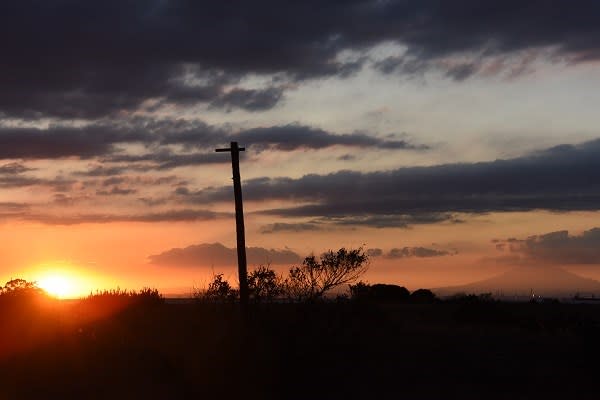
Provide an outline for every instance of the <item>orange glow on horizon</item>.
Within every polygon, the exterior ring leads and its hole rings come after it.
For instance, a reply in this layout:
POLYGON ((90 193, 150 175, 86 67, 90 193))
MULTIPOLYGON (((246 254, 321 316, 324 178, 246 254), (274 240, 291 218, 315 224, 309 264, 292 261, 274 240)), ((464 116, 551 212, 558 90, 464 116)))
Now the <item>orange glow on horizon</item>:
POLYGON ((56 264, 45 264, 31 270, 32 280, 42 289, 51 296, 61 299, 70 299, 84 297, 97 290, 103 286, 99 279, 87 274, 76 267, 68 264, 54 263, 56 264))
POLYGON ((50 275, 42 278, 37 282, 38 286, 50 295, 59 298, 65 298, 72 297, 76 289, 73 284, 72 280, 64 276, 56 275, 50 275))

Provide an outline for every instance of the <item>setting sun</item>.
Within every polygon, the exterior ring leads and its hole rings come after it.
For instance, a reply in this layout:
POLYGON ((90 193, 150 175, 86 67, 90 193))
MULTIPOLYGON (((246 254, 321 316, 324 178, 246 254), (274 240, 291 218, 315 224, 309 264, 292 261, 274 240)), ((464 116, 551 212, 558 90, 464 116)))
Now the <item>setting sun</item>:
POLYGON ((39 265, 30 271, 29 280, 36 282, 37 286, 53 297, 64 299, 72 299, 84 296, 95 290, 103 287, 104 279, 95 275, 91 275, 81 268, 66 262, 53 262, 51 263, 39 265))
POLYGON ((73 280, 61 275, 49 275, 42 278, 38 281, 38 286, 52 296, 60 298, 73 297, 77 291, 74 287, 73 280))

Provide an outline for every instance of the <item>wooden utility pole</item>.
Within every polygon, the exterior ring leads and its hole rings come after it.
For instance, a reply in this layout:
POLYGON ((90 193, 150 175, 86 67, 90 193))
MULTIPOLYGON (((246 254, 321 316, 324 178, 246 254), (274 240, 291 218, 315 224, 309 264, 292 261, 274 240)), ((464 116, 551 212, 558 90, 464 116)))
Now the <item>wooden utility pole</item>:
POLYGON ((238 146, 238 142, 231 142, 230 148, 216 149, 216 152, 230 152, 231 154, 233 177, 235 205, 237 244, 238 268, 239 275, 240 295, 240 303, 242 311, 245 313, 247 309, 249 301, 247 274, 247 262, 246 257, 245 234, 242 197, 240 171, 239 166, 239 152, 246 149, 238 146))

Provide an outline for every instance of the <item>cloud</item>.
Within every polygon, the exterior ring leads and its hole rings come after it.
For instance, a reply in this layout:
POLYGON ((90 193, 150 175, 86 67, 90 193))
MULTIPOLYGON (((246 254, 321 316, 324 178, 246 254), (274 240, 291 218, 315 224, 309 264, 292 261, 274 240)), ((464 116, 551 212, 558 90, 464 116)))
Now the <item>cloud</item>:
MULTIPOLYGON (((188 209, 176 210, 161 212, 155 212, 135 214, 102 214, 98 213, 78 214, 63 214, 47 212, 39 212, 28 205, 21 205, 0 215, 2 217, 6 219, 17 219, 51 225, 73 225, 91 223, 137 222, 149 223, 170 222, 184 222, 207 221, 215 220, 221 218, 231 218, 231 214, 206 210, 188 209)), ((71 198, 60 196, 57 199, 59 204, 68 205, 72 202, 71 198)))
POLYGON ((428 146, 412 144, 404 140, 392 140, 384 139, 364 133, 340 134, 335 134, 307 126, 296 124, 290 124, 288 125, 249 129, 241 132, 231 138, 254 148, 259 147, 267 147, 282 151, 290 151, 300 149, 316 149, 334 146, 343 146, 365 148, 397 149, 424 150, 428 149, 428 146))
POLYGON ((25 172, 32 171, 33 169, 27 167, 22 164, 22 163, 13 162, 11 163, 5 164, 0 166, 0 175, 14 175, 21 174, 25 172))
POLYGON ((21 188, 35 186, 45 187, 55 191, 68 191, 75 181, 59 177, 47 179, 43 178, 37 178, 29 176, 21 175, 20 172, 15 173, 5 172, 4 173, 0 171, 0 188, 21 188))
MULTIPOLYGON (((343 224, 345 219, 352 220, 352 224, 363 224, 383 227, 387 225, 398 226, 404 224, 417 223, 420 218, 434 222, 445 220, 452 222, 462 222, 453 217, 453 213, 482 213, 498 211, 524 211, 539 209, 560 211, 583 210, 598 210, 600 206, 600 140, 594 140, 578 145, 561 145, 522 157, 488 162, 439 165, 427 167, 410 167, 387 171, 367 172, 341 171, 323 175, 311 174, 299 178, 277 177, 263 177, 244 181, 244 200, 257 202, 273 200, 295 202, 296 206, 261 211, 265 214, 287 217, 320 217, 334 219, 343 224)), ((230 186, 206 188, 189 193, 187 199, 193 204, 208 204, 230 200, 230 186)))
POLYGON ((46 129, 0 126, 0 159, 9 159, 22 158, 27 159, 56 158, 76 156, 82 158, 88 158, 105 154, 114 151, 114 145, 120 143, 145 141, 145 134, 141 131, 137 131, 109 123, 96 123, 85 127, 74 127, 63 125, 53 125, 46 129))
POLYGON ((414 257, 419 258, 423 258, 438 257, 456 254, 455 252, 451 252, 443 250, 438 250, 429 248, 421 247, 404 247, 402 248, 393 248, 387 253, 385 255, 386 258, 410 258, 414 257))
POLYGON ((216 108, 223 108, 230 112, 234 108, 241 108, 250 111, 261 111, 270 109, 276 106, 281 100, 283 93, 283 89, 279 88, 270 88, 262 90, 251 90, 237 88, 217 98, 210 103, 211 107, 216 108))
POLYGON ((110 190, 98 190, 97 189, 96 194, 100 196, 112 196, 117 195, 121 196, 133 194, 137 193, 137 190, 132 188, 125 188, 117 186, 113 186, 110 190))
POLYGON ((0 202, 0 211, 2 214, 16 212, 20 211, 25 210, 30 207, 29 206, 29 205, 24 203, 10 202, 0 202))
POLYGON ((558 56, 577 62, 600 59, 600 31, 596 19, 600 7, 595 0, 557 0, 548 6, 535 0, 489 0, 484 5, 478 0, 442 2, 436 0, 388 1, 371 0, 323 1, 316 8, 313 2, 299 1, 279 2, 271 0, 217 2, 114 0, 88 3, 83 9, 76 0, 64 0, 59 7, 52 3, 10 0, 0 16, 0 35, 14 39, 3 45, 3 61, 0 67, 0 114, 24 117, 94 118, 142 109, 149 102, 184 105, 200 103, 228 108, 237 107, 252 111, 274 107, 282 98, 280 86, 244 87, 244 77, 269 76, 289 81, 335 76, 344 78, 365 67, 367 50, 382 44, 396 43, 406 49, 406 56, 416 65, 409 68, 436 64, 454 79, 464 79, 482 64, 481 59, 508 57, 531 50, 551 48, 558 56), (468 59, 461 65, 444 67, 443 62, 456 57, 468 59), (43 59, 44 74, 38 72, 43 59))
POLYGON ((317 219, 320 223, 327 224, 331 224, 339 226, 361 226, 375 228, 406 228, 412 225, 423 224, 431 224, 445 222, 454 222, 456 217, 451 214, 445 213, 424 213, 412 215, 366 215, 346 216, 324 217, 317 219))
MULTIPOLYGON (((51 159, 73 157, 84 159, 98 159, 103 164, 91 163, 89 171, 79 171, 80 175, 98 176, 119 174, 128 169, 168 169, 181 166, 222 163, 229 162, 227 158, 214 153, 214 148, 227 145, 232 141, 237 141, 256 153, 269 148, 285 151, 304 149, 318 149, 336 146, 367 148, 383 148, 393 150, 427 150, 427 146, 364 133, 339 134, 304 125, 293 124, 255 128, 236 131, 206 124, 201 120, 157 119, 136 117, 129 119, 101 120, 80 126, 65 124, 55 124, 45 128, 0 126, 0 159, 51 159), (145 151, 128 152, 127 145, 141 145, 145 151)), ((7 172, 10 167, 14 173, 16 168, 26 168, 17 164, 8 164, 2 167, 7 172)))
MULTIPOLYGON (((193 245, 183 248, 174 248, 156 255, 149 256, 150 262, 157 265, 189 267, 202 266, 232 266, 237 265, 237 252, 235 248, 229 248, 219 243, 208 244, 203 244, 193 245)), ((278 250, 259 247, 249 247, 246 249, 248 264, 293 264, 301 261, 300 256, 289 249, 278 250)))
POLYGON ((556 264, 600 264, 600 228, 593 228, 578 235, 570 235, 567 230, 553 232, 540 235, 534 235, 522 240, 513 238, 497 242, 495 247, 499 250, 521 255, 530 260, 556 264))
POLYGON ((379 257, 383 255, 383 250, 379 248, 370 248, 366 250, 366 254, 370 257, 379 257))
POLYGON ((286 232, 291 232, 295 233, 302 232, 319 231, 323 229, 319 224, 313 222, 301 223, 286 223, 279 222, 265 225, 260 228, 260 233, 265 234, 277 233, 286 232))

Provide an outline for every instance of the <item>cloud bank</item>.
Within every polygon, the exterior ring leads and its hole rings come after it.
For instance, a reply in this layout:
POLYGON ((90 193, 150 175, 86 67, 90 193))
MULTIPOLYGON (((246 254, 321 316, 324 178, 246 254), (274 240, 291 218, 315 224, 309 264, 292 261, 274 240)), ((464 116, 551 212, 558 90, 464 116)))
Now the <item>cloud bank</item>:
MULTIPOLYGON (((229 248, 219 243, 193 245, 183 248, 174 248, 156 255, 149 256, 149 260, 153 264, 168 266, 190 267, 207 266, 233 266, 237 265, 237 252, 235 248, 229 248)), ((247 247, 246 251, 248 264, 253 265, 282 264, 293 264, 301 261, 300 256, 294 252, 288 249, 278 250, 259 247, 247 247)))
POLYGON ((50 117, 91 119, 170 104, 181 105, 202 104, 227 110, 238 109, 254 112, 276 107, 285 97, 284 92, 295 81, 334 76, 345 78, 372 62, 382 72, 417 73, 432 67, 441 70, 451 79, 461 80, 475 74, 506 68, 516 71, 532 57, 567 58, 571 63, 600 59, 600 29, 597 22, 600 7, 595 0, 557 0, 549 4, 535 0, 464 0, 449 2, 430 0, 362 0, 313 2, 296 0, 281 2, 270 0, 217 2, 143 0, 90 2, 83 8, 77 0, 66 0, 59 3, 28 0, 8 0, 0 12, 0 36, 11 39, 3 42, 3 61, 0 67, 0 112, 13 117, 28 118, 50 117), (375 62, 371 61, 368 50, 390 43, 403 47, 406 51, 375 62), (270 76, 262 86, 252 87, 244 84, 243 79, 249 76, 270 76), (40 60, 44 66, 44 74, 39 73, 40 60))
MULTIPOLYGON (((501 211, 526 211, 538 209, 561 211, 584 210, 598 210, 600 203, 600 139, 577 145, 562 145, 517 158, 487 162, 401 168, 396 170, 365 173, 354 171, 342 171, 324 175, 310 174, 299 178, 265 177, 247 180, 244 184, 244 197, 246 201, 259 202, 273 200, 299 203, 290 207, 264 210, 263 214, 285 217, 318 217, 337 224, 361 225, 377 227, 402 226, 420 223, 461 222, 454 213, 483 213, 501 211)), ((230 187, 218 187, 186 192, 182 199, 193 204, 206 204, 230 200, 230 187)))
POLYGON ((536 235, 523 239, 511 239, 496 241, 496 246, 498 250, 517 254, 533 261, 557 264, 600 264, 600 228, 593 228, 583 232, 579 235, 570 235, 567 230, 553 232, 540 235, 536 235))

